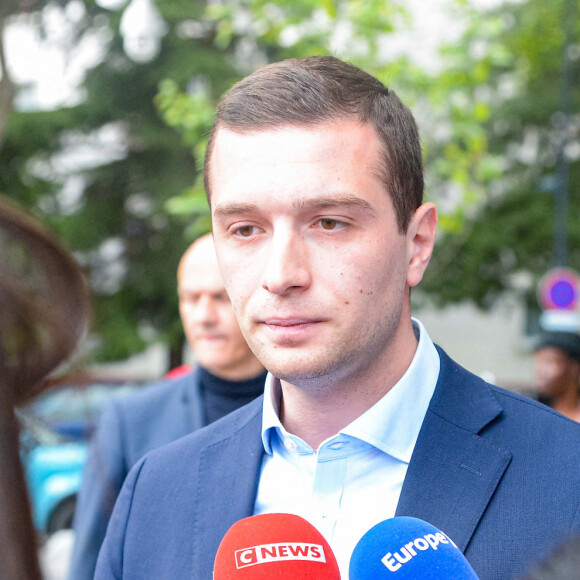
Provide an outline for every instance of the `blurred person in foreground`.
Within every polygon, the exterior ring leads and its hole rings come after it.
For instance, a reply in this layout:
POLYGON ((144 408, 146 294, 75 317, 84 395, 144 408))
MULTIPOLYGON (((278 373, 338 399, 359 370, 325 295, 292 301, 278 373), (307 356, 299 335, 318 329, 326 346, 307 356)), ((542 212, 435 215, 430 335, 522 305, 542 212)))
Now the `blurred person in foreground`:
POLYGON ((354 545, 374 525, 396 515, 419 517, 443 531, 458 545, 482 580, 510 580, 580 525, 580 426, 544 406, 491 385, 460 367, 432 342, 424 326, 411 316, 410 289, 420 283, 433 251, 437 217, 434 203, 423 203, 423 175, 421 147, 414 118, 392 90, 362 70, 330 56, 287 60, 264 67, 236 84, 220 102, 206 154, 206 191, 211 207, 214 239, 222 276, 247 341, 269 372, 264 397, 188 437, 147 455, 131 471, 120 494, 97 566, 96 580, 210 579, 216 551, 228 529, 237 521, 253 514, 284 512, 302 516, 322 532, 333 549, 345 579, 354 545))
POLYGON ((540 400, 558 412, 580 423, 580 335, 569 332, 547 332, 540 337, 534 353, 534 374, 540 400))
POLYGON ((265 371, 245 342, 219 273, 213 241, 209 234, 193 243, 181 259, 178 270, 178 288, 180 313, 186 336, 198 363, 195 369, 185 376, 148 387, 143 391, 112 400, 104 410, 95 435, 85 469, 74 520, 75 542, 68 577, 72 580, 92 580, 99 551, 116 498, 131 467, 147 452, 188 434, 216 420, 261 395, 264 387, 265 371))
POLYGON ((580 577, 580 535, 570 538, 559 546, 546 558, 539 564, 527 573, 521 580, 578 580, 580 577))
POLYGON ((53 236, 11 202, 0 196, 0 578, 8 580, 40 580, 41 576, 37 557, 38 543, 31 516, 31 508, 19 454, 19 429, 14 410, 15 405, 24 403, 44 389, 43 379, 70 356, 87 327, 89 315, 88 296, 79 267, 53 236))

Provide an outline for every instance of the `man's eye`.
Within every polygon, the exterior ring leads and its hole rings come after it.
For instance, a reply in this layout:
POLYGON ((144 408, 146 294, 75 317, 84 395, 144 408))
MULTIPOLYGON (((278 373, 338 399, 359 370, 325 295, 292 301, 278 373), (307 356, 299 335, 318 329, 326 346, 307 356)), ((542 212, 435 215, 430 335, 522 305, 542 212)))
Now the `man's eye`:
POLYGON ((319 224, 320 222, 321 227, 326 230, 331 230, 335 229, 339 226, 339 222, 337 220, 330 218, 321 218, 319 224))
POLYGON ((255 226, 250 225, 247 225, 239 227, 234 232, 242 237, 248 237, 255 233, 255 226))

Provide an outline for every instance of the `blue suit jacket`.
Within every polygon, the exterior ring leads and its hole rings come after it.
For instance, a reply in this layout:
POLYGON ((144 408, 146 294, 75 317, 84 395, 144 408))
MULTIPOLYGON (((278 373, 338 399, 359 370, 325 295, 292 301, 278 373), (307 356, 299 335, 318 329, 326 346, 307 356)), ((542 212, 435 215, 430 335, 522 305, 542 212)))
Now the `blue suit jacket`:
POLYGON ((117 496, 130 469, 148 452, 188 434, 204 426, 198 372, 194 372, 182 378, 153 385, 130 395, 112 400, 103 411, 96 434, 92 442, 88 460, 83 473, 83 481, 77 503, 74 522, 75 542, 68 575, 69 580, 93 580, 98 555, 117 496))
MULTIPOLYGON (((441 352, 441 373, 410 463, 396 514, 412 516, 428 521, 448 534, 461 548, 482 580, 507 580, 515 578, 562 539, 580 528, 580 426, 535 402, 490 385, 464 370, 441 352)), ((232 523, 253 513, 263 450, 261 439, 261 398, 199 432, 147 455, 131 472, 119 497, 99 559, 95 580, 211 579, 214 556, 222 538, 232 523)))

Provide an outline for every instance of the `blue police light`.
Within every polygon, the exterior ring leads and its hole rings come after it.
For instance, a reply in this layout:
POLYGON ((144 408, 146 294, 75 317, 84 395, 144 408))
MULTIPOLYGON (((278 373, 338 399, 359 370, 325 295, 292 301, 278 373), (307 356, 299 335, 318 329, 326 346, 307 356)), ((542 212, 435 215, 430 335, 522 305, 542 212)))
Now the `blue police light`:
POLYGON ((556 308, 567 309, 572 306, 576 298, 576 292, 574 287, 569 280, 562 279, 564 280, 559 280, 552 286, 550 294, 552 301, 556 308))
POLYGON ((565 268, 558 268, 549 271, 541 280, 538 287, 538 300, 543 310, 576 310, 578 306, 579 293, 580 287, 580 277, 575 271, 565 268))

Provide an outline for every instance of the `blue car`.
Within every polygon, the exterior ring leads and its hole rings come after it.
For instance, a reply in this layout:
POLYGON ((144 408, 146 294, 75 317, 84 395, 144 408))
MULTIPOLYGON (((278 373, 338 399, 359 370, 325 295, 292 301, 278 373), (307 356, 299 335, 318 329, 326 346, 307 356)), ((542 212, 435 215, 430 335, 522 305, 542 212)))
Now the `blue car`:
POLYGON ((138 387, 138 383, 112 382, 97 382, 89 384, 64 383, 42 393, 26 406, 25 410, 41 420, 54 431, 70 439, 78 439, 89 440, 95 429, 101 409, 109 399, 126 394, 138 387))
POLYGON ((83 467, 86 461, 88 448, 87 442, 70 440, 51 430, 38 419, 26 413, 18 413, 21 429, 20 443, 22 460, 32 504, 34 523, 38 530, 47 534, 71 527, 75 508, 77 494, 81 484, 83 467))

